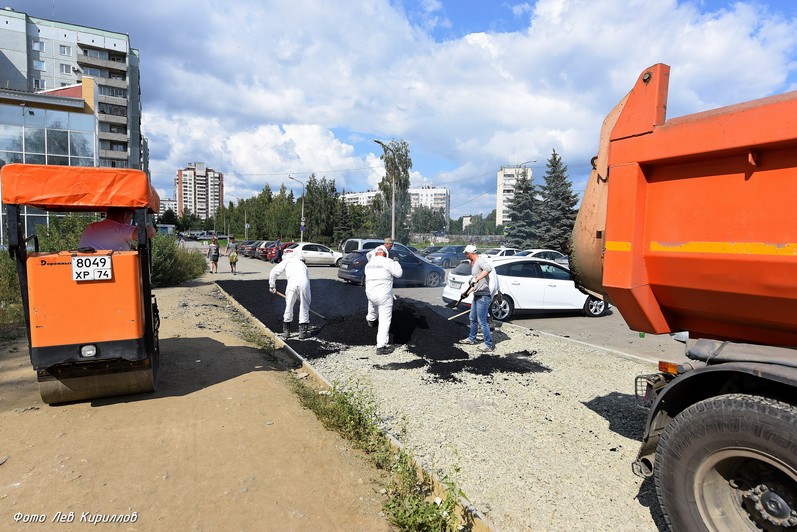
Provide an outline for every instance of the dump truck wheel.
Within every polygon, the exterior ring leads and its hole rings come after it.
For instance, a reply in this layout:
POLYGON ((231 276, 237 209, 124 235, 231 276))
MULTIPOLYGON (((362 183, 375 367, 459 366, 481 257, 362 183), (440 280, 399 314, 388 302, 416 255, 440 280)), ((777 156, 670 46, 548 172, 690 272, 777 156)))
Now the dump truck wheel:
POLYGON ((51 368, 38 371, 39 390, 43 403, 52 404, 79 401, 98 398, 149 392, 154 391, 156 386, 158 360, 148 359, 134 364, 126 361, 111 361, 107 363, 87 364, 51 368))
POLYGON ((713 397, 691 406, 681 413, 667 426, 658 445, 655 466, 655 482, 658 498, 666 520, 674 530, 770 530, 791 529, 797 525, 797 447, 794 442, 794 428, 797 424, 797 410, 794 406, 767 398, 740 394, 713 397))

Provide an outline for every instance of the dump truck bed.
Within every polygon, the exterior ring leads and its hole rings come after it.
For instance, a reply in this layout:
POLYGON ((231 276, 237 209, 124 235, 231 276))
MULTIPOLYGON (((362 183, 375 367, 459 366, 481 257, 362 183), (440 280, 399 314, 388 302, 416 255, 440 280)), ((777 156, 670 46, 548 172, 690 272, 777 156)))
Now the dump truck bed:
POLYGON ((659 334, 687 330, 691 336, 779 346, 797 346, 797 224, 793 223, 797 190, 797 91, 665 121, 669 67, 656 64, 641 75, 632 91, 611 113, 604 124, 599 152, 574 230, 574 249, 571 262, 579 282, 588 289, 607 295, 633 330, 659 334))

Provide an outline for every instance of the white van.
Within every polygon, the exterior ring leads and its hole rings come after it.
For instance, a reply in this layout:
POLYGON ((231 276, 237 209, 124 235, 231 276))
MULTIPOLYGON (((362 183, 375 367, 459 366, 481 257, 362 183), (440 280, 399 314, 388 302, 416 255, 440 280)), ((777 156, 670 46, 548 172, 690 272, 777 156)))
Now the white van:
POLYGON ((384 243, 384 239, 369 239, 367 238, 363 239, 353 238, 345 241, 342 251, 344 255, 358 249, 373 249, 384 243))

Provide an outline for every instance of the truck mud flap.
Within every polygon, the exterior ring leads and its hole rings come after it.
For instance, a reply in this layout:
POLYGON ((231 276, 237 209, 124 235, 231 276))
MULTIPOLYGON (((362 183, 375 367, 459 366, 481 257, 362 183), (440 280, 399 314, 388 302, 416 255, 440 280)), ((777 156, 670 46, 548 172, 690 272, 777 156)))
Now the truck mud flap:
POLYGON ((155 391, 157 383, 157 370, 158 362, 156 353, 155 357, 136 362, 121 360, 107 360, 102 362, 54 366, 37 372, 40 394, 44 403, 51 404, 80 401, 90 399, 140 393, 155 391))

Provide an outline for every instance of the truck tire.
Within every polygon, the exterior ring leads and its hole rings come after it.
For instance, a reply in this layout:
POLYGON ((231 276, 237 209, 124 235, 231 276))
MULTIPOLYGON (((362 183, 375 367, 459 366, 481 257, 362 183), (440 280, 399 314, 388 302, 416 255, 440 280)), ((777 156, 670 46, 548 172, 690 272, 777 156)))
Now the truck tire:
POLYGON ((657 449, 655 465, 655 483, 658 499, 666 520, 673 530, 706 530, 727 531, 792 529, 797 523, 797 446, 794 436, 797 425, 797 407, 765 397, 737 394, 710 398, 690 406, 671 421, 663 433, 657 449))

